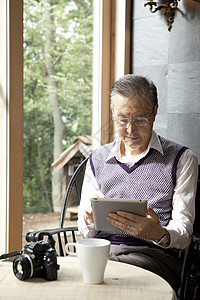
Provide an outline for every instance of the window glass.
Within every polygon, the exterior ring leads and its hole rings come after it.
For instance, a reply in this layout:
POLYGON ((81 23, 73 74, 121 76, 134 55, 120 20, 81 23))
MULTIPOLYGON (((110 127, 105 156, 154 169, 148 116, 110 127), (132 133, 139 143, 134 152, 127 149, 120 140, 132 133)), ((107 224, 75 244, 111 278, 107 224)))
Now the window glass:
MULTIPOLYGON (((52 165, 68 147, 72 146, 74 141, 78 136, 91 136, 91 118, 92 80, 93 34, 93 0, 71 1, 24 0, 24 187, 23 192, 24 206, 24 234, 28 231, 58 226, 63 197, 67 180, 67 163, 59 168, 52 165)), ((75 165, 84 158, 80 152, 76 152, 73 157, 75 165)))

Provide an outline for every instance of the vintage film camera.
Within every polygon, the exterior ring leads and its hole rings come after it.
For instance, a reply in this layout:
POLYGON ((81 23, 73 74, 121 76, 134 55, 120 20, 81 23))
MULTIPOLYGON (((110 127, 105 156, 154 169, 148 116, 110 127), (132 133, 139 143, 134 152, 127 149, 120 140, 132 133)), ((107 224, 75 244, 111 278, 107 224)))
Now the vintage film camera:
POLYGON ((49 246, 49 243, 42 240, 38 242, 29 243, 25 245, 23 250, 24 254, 15 258, 13 262, 13 271, 15 275, 19 280, 23 280, 34 277, 39 277, 43 278, 47 280, 57 280, 57 271, 59 270, 59 266, 57 263, 57 255, 56 250, 49 246))

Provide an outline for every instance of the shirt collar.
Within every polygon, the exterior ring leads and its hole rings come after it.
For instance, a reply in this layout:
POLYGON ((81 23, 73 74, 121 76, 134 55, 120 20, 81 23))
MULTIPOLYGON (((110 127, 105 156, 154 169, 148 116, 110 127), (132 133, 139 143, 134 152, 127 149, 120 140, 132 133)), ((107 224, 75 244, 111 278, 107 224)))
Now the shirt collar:
POLYGON ((163 149, 158 135, 153 129, 152 131, 152 136, 149 144, 149 148, 152 148, 156 150, 162 154, 163 156, 164 154, 163 149))
MULTIPOLYGON (((142 153, 144 153, 144 157, 149 151, 151 147, 152 148, 156 150, 162 154, 162 155, 164 154, 163 149, 158 135, 153 129, 152 131, 152 135, 147 149, 142 153)), ((108 157, 107 156, 106 162, 115 157, 118 159, 120 159, 122 155, 121 154, 120 149, 120 145, 121 141, 117 139, 113 146, 108 157)), ((142 154, 141 155, 142 157, 142 154)))

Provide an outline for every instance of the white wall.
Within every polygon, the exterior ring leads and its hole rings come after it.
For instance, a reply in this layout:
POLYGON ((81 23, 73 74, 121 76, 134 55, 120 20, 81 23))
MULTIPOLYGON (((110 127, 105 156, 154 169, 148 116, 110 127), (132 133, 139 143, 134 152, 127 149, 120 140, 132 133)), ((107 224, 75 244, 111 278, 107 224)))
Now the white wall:
POLYGON ((167 26, 163 12, 150 13, 148 6, 144 8, 144 2, 140 0, 135 0, 133 7, 133 25, 132 72, 139 75, 144 75, 152 79, 158 88, 159 102, 159 109, 157 119, 154 127, 159 134, 175 141, 179 143, 190 147, 192 151, 196 153, 200 161, 200 3, 190 0, 184 0, 178 1, 178 6, 181 11, 177 11, 171 32, 168 31, 167 26))

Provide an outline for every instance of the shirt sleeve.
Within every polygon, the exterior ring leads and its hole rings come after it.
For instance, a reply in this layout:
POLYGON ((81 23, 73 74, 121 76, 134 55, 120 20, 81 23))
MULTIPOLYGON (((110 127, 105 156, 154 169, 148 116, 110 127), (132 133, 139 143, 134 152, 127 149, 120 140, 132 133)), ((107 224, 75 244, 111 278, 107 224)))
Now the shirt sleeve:
POLYGON ((193 226, 195 215, 195 200, 197 183, 198 173, 198 161, 196 156, 191 150, 187 149, 182 155, 179 161, 177 166, 176 181, 172 203, 173 208, 172 211, 172 218, 166 228, 169 231, 171 240, 169 248, 185 249, 190 243, 191 237, 193 230, 193 226))
POLYGON ((86 225, 84 218, 85 214, 85 211, 91 212, 92 210, 90 199, 90 198, 95 197, 98 195, 99 188, 95 178, 92 171, 90 164, 90 163, 89 159, 86 165, 86 167, 85 174, 82 187, 81 198, 78 214, 78 227, 79 231, 84 238, 90 238, 95 237, 98 231, 95 230, 94 225, 86 225))

